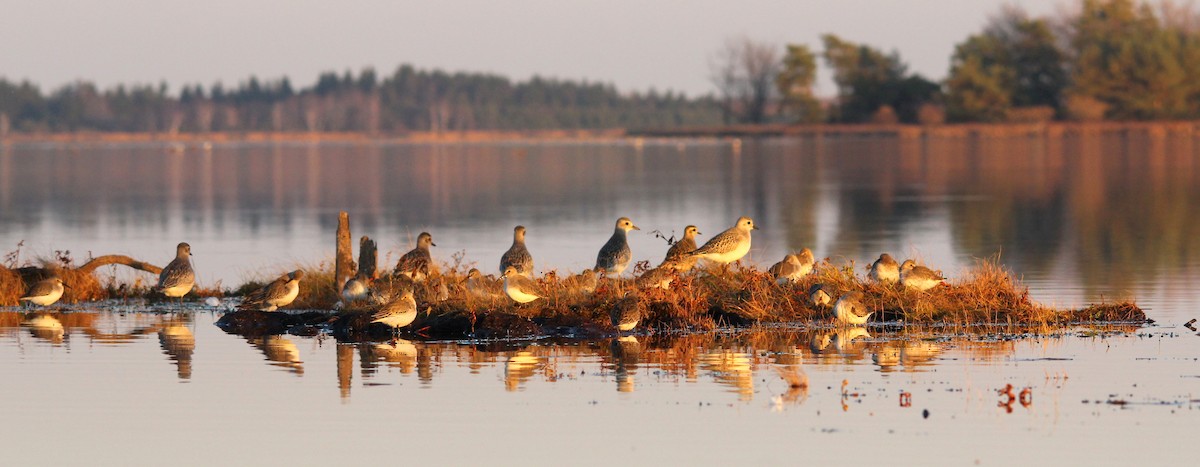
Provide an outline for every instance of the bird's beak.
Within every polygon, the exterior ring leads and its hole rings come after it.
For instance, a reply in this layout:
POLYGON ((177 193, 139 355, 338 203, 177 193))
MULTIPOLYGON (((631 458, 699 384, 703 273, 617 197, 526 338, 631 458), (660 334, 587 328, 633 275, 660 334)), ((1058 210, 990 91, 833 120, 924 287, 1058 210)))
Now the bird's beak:
POLYGON ((64 282, 62 285, 66 288, 70 289, 73 288, 64 282))
POLYGON ((435 246, 436 248, 437 244, 432 242, 431 242, 431 246, 435 246))
POLYGON ((751 228, 754 230, 759 230, 759 227, 756 225, 755 225, 751 228))
POLYGON ((701 232, 697 231, 696 230, 696 235, 704 235, 701 232))
POLYGON ((635 225, 633 225, 632 228, 634 230, 641 230, 640 228, 635 225))

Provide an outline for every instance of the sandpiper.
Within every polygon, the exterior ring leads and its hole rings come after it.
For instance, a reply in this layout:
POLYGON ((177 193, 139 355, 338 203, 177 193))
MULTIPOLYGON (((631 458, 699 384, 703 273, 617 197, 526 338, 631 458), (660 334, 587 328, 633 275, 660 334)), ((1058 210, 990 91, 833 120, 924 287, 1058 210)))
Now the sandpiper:
POLYGON ((275 311, 280 307, 285 306, 293 302, 299 293, 299 283, 305 272, 301 270, 296 270, 281 276, 269 284, 246 295, 245 299, 238 306, 239 310, 275 311))
POLYGON ((622 332, 631 330, 636 327, 642 316, 644 311, 644 305, 637 295, 628 294, 616 303, 610 310, 610 318, 612 325, 622 332))
POLYGON ((816 283, 809 287, 807 294, 808 294, 809 303, 815 306, 822 307, 828 306, 832 300, 825 284, 820 283, 816 283))
POLYGON ((408 252, 400 258, 394 270, 394 275, 404 275, 418 282, 422 281, 428 276, 432 263, 431 254, 429 248, 437 245, 433 242, 431 234, 427 232, 422 232, 418 237, 416 247, 408 252))
POLYGON ((369 275, 364 272, 360 272, 354 277, 346 282, 341 291, 342 298, 348 302, 361 300, 367 297, 369 290, 369 286, 371 282, 369 275))
POLYGON ((901 264, 900 271, 900 281, 905 287, 914 288, 920 291, 926 291, 944 282, 945 279, 940 272, 934 271, 924 266, 917 265, 913 260, 910 259, 901 264))
POLYGON ((193 288, 195 281, 195 275, 190 260, 191 252, 190 245, 184 241, 177 245, 176 257, 161 271, 158 283, 155 289, 167 297, 176 298, 181 298, 193 288))
POLYGON ((789 254, 781 261, 770 267, 769 271, 775 278, 777 283, 781 285, 789 283, 794 283, 812 271, 815 261, 812 252, 807 248, 803 248, 799 253, 793 254, 789 254))
POLYGON ((537 294, 536 287, 532 280, 519 274, 514 266, 510 266, 504 270, 503 290, 510 298, 519 303, 528 303, 543 297, 537 294))
POLYGON ((673 270, 669 267, 658 267, 649 270, 644 273, 635 280, 635 285, 640 288, 647 289, 657 288, 664 289, 669 289, 671 283, 675 277, 673 270))
POLYGON ((751 218, 743 216, 738 219, 734 226, 713 237, 702 246, 687 255, 703 258, 710 261, 722 264, 727 264, 739 260, 749 252, 751 245, 751 230, 758 230, 751 218))
POLYGON ((482 298, 495 298, 501 295, 502 287, 492 278, 483 276, 481 272, 476 268, 472 268, 468 273, 465 281, 466 285, 466 289, 471 295, 482 298))
POLYGON ((570 277, 564 281, 569 293, 575 294, 590 294, 594 292, 598 285, 597 270, 589 269, 570 277))
POLYGON ((834 315, 838 322, 845 325, 859 325, 865 323, 873 313, 867 312, 861 303, 863 293, 855 291, 847 293, 838 299, 834 306, 834 315))
POLYGON ((63 283, 62 279, 57 276, 52 276, 34 283, 19 300, 28 302, 35 305, 44 306, 48 306, 57 302, 63 295, 67 286, 63 283))
POLYGON ((669 266, 679 271, 685 272, 690 270, 698 259, 687 254, 697 249, 695 238, 700 233, 695 225, 687 225, 684 230, 684 236, 670 247, 660 267, 669 266))
POLYGON ((627 241, 627 231, 632 230, 640 230, 628 217, 622 217, 616 221, 613 234, 599 251, 595 268, 603 268, 606 275, 618 276, 626 269, 633 255, 627 241))
POLYGON ((404 287, 397 298, 387 300, 372 316, 373 322, 382 323, 394 329, 398 329, 406 326, 412 323, 415 319, 417 315, 417 307, 413 291, 410 288, 404 287))
POLYGON ((876 261, 871 266, 868 274, 868 278, 879 283, 894 283, 899 280, 900 272, 898 263, 887 253, 882 253, 876 261))
POLYGON ((525 243, 526 227, 519 225, 514 228, 513 237, 513 242, 509 249, 503 254, 500 264, 500 271, 502 275, 509 266, 514 266, 518 273, 528 278, 532 278, 533 270, 533 259, 526 247, 525 243))

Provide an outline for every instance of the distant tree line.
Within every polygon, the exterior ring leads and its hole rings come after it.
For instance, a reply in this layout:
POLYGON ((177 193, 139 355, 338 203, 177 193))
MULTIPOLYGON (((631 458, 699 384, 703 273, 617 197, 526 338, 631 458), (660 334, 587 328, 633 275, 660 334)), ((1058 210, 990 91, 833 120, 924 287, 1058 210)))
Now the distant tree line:
POLYGON ((357 73, 322 73, 311 87, 296 90, 287 77, 269 82, 253 77, 235 87, 188 85, 173 97, 166 84, 119 86, 102 91, 89 82, 76 82, 44 95, 38 87, 28 82, 16 83, 0 78, 0 134, 7 131, 42 132, 97 131, 161 132, 264 131, 336 131, 381 132, 541 129, 588 129, 654 127, 717 124, 722 116, 715 102, 709 97, 692 98, 673 92, 620 93, 611 85, 534 77, 517 83, 499 75, 419 70, 406 64, 382 79, 370 68, 357 73))
POLYGON ((827 34, 821 37, 825 49, 818 54, 805 45, 787 45, 781 58, 778 48, 743 38, 734 39, 715 55, 709 67, 726 122, 762 123, 766 122, 905 123, 1041 121, 1055 119, 1076 121, 1182 119, 1200 119, 1200 14, 1191 7, 1168 2, 1154 4, 1125 0, 1080 0, 1078 9, 1054 18, 1033 18, 1017 7, 1007 6, 992 16, 983 30, 956 45, 947 78, 939 83, 909 72, 899 55, 827 34), (818 56, 831 69, 838 93, 835 100, 823 103, 813 96, 818 56), (775 87, 756 86, 764 80, 774 78, 775 87), (769 58, 774 66, 760 65, 769 58))

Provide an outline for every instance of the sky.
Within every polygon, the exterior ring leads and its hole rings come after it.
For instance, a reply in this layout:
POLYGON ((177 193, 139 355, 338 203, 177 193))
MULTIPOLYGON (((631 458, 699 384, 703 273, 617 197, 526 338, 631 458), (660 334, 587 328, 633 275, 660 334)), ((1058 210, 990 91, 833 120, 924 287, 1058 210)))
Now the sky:
MULTIPOLYGON (((494 72, 517 80, 535 76, 613 83, 622 91, 673 90, 695 95, 710 93, 709 59, 727 38, 741 36, 773 44, 803 43, 820 51, 819 35, 830 32, 848 40, 898 52, 912 70, 934 80, 945 77, 954 45, 979 30, 1004 4, 1015 4, 1035 15, 1053 15, 1075 3, 1069 0, 805 0, 783 1, 759 0, 720 1, 704 0, 537 0, 517 1, 451 0, 420 2, 401 1, 217 0, 108 0, 102 1, 0 0, 0 77, 33 81, 46 92, 76 80, 89 80, 105 88, 121 83, 168 83, 173 94, 184 84, 240 83, 252 75, 264 80, 288 76, 295 87, 312 85, 321 71, 372 68, 388 76, 401 64, 452 71, 494 72)), ((830 96, 836 91, 827 73, 820 74, 817 93, 830 96)))

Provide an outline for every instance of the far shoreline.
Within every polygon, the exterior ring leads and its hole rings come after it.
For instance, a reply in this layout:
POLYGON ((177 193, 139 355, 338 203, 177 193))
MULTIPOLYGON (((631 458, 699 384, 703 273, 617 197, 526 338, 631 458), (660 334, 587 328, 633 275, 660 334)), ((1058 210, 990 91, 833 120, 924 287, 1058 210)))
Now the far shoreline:
POLYGON ((909 124, 818 124, 806 125, 778 124, 629 129, 549 130, 479 130, 436 132, 371 133, 359 132, 217 132, 199 133, 139 132, 135 133, 86 131, 57 133, 11 133, 0 138, 0 144, 55 143, 178 143, 309 142, 374 144, 379 143, 455 143, 530 142, 538 141, 587 142, 651 138, 660 139, 716 139, 794 137, 832 138, 851 137, 911 139, 959 139, 1033 137, 1058 138, 1108 134, 1141 135, 1154 138, 1177 137, 1197 137, 1200 133, 1200 121, 1158 121, 1146 122, 1125 121, 1117 122, 970 123, 925 125, 909 124))

